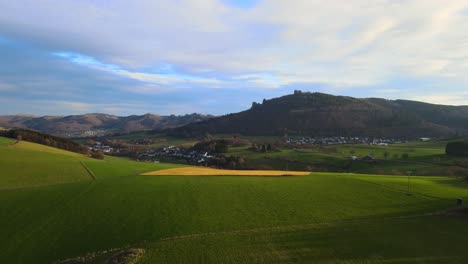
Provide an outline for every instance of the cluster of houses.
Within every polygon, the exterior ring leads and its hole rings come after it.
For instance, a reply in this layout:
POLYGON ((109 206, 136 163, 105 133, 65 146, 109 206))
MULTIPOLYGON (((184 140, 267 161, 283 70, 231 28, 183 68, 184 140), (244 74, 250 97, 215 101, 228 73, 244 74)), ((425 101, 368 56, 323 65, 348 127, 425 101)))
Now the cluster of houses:
POLYGON ((166 147, 155 149, 146 150, 146 151, 139 154, 138 161, 144 161, 159 162, 159 160, 164 159, 164 160, 171 159, 175 160, 184 161, 189 164, 196 164, 200 165, 204 164, 209 163, 218 157, 211 155, 207 152, 200 152, 193 150, 181 148, 173 146, 166 147))
POLYGON ((377 160, 373 157, 369 155, 362 157, 357 156, 353 155, 348 158, 354 161, 360 161, 373 162, 377 160))
POLYGON ((89 130, 72 132, 68 132, 63 135, 70 138, 79 138, 94 137, 98 137, 105 136, 111 134, 111 131, 98 129, 99 130, 89 130))
POLYGON ((302 145, 326 145, 349 144, 366 144, 373 145, 386 146, 390 144, 396 144, 405 142, 405 141, 397 139, 372 138, 368 137, 344 137, 335 136, 331 137, 308 137, 288 138, 284 141, 289 144, 302 145))
POLYGON ((97 151, 98 150, 100 150, 104 152, 105 153, 110 153, 117 152, 117 153, 121 150, 117 148, 114 148, 108 145, 104 145, 102 142, 98 142, 98 141, 93 144, 95 145, 89 146, 88 145, 89 149, 97 151))

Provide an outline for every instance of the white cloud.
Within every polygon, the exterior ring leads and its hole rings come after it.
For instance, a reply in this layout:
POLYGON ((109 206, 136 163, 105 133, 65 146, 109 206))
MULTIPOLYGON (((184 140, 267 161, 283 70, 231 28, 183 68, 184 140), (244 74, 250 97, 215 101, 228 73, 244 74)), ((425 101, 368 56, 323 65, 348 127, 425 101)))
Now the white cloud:
POLYGON ((445 93, 426 95, 420 95, 412 97, 411 99, 419 101, 422 101, 436 104, 451 105, 463 105, 468 106, 468 92, 462 92, 460 93, 453 93, 449 94, 445 93))
POLYGON ((464 13, 468 6, 468 0, 449 1, 441 0, 376 1, 360 0, 337 1, 300 0, 294 1, 278 0, 262 1, 248 9, 235 8, 216 0, 111 1, 81 1, 24 0, 20 1, 1 1, 0 6, 0 33, 36 40, 54 50, 69 50, 92 56, 105 63, 123 65, 115 73, 152 84, 184 86, 185 82, 210 87, 229 87, 234 85, 271 88, 298 83, 324 83, 336 88, 382 84, 389 80, 397 78, 446 78, 458 82, 468 83, 467 67, 468 55, 468 16, 464 13), (140 72, 138 68, 151 66, 162 62, 183 66, 190 74, 202 74, 207 70, 228 78, 204 77, 185 77, 140 72))

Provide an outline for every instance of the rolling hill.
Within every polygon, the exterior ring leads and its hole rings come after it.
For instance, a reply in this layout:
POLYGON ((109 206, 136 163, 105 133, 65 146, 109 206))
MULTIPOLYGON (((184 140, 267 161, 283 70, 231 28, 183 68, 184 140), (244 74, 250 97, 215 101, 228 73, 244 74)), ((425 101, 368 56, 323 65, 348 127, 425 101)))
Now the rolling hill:
POLYGON ((336 96, 320 93, 304 93, 297 90, 294 94, 263 101, 263 103, 254 103, 250 109, 242 112, 227 115, 169 130, 168 134, 180 136, 200 136, 208 133, 212 134, 223 133, 238 133, 246 135, 285 135, 356 136, 401 137, 409 138, 453 136, 459 134, 468 134, 468 106, 454 106, 438 105, 406 100, 388 100, 376 98, 366 98, 362 99, 342 96, 336 96))
POLYGON ((110 133, 129 132, 150 129, 159 130, 176 127, 195 122, 206 120, 212 117, 208 115, 193 114, 178 116, 173 115, 167 116, 163 116, 151 114, 139 115, 135 115, 123 117, 98 113, 91 114, 64 116, 44 116, 40 117, 24 115, 20 115, 0 116, 0 127, 15 127, 32 129, 46 133, 63 136, 79 136, 86 131, 95 130, 100 130, 104 133, 106 132, 110 133))
POLYGON ((169 175, 165 176, 139 175, 145 172, 172 168, 178 165, 135 162, 124 159, 108 157, 103 160, 93 160, 82 155, 28 142, 0 138, 0 227, 0 263, 259 263, 462 263, 468 256, 465 247, 468 235, 465 211, 444 212, 455 205, 456 198, 468 198, 468 182, 456 178, 436 177, 411 177, 411 195, 407 195, 407 177, 328 173, 314 173, 302 176, 274 177, 205 176, 193 177, 169 175), (138 261, 116 262, 111 260, 131 252, 139 252, 138 261), (91 177, 81 164, 85 164, 95 177, 91 177))
POLYGON ((104 160, 96 160, 82 154, 22 140, 18 141, 8 138, 0 137, 0 190, 44 186, 75 182, 88 181, 110 177, 136 174, 154 169, 156 170, 177 167, 177 165, 165 164, 140 163, 121 158, 107 156, 104 160))

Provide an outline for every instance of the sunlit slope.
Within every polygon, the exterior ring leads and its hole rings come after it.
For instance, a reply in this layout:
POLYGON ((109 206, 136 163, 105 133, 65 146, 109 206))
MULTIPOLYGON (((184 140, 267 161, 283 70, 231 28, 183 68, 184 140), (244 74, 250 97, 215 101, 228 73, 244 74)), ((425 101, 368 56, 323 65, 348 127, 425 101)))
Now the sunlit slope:
MULTIPOLYGON (((19 190, 0 191, 0 212, 4 217, 0 219, 0 249, 0 259, 10 263, 49 263, 59 259, 81 256, 88 253, 122 247, 143 246, 152 251, 152 243, 163 239, 194 234, 233 232, 244 230, 260 231, 270 238, 272 230, 293 226, 299 229, 317 225, 414 215, 443 210, 454 205, 454 197, 433 198, 429 188, 424 195, 407 195, 404 191, 363 181, 352 175, 324 174, 295 177, 240 177, 236 176, 216 177, 207 176, 193 177, 162 176, 154 177, 130 175, 80 183, 19 190)), ((174 252, 185 252, 188 260, 192 256, 186 242, 174 243, 174 252)), ((457 194, 467 192, 454 181, 447 187, 457 194)), ((234 241, 235 250, 241 253, 244 246, 234 241)), ((324 246, 332 249, 338 239, 327 242, 324 246)), ((208 240, 207 244, 216 248, 216 240, 208 240)), ((226 249, 219 248, 215 250, 230 250, 231 245, 227 244, 226 249)), ((372 253, 362 248, 362 254, 372 253)), ((322 239, 313 235, 310 239, 322 239)))
POLYGON ((24 187, 47 185, 60 183, 73 182, 92 179, 90 175, 80 162, 90 159, 83 155, 50 147, 25 141, 16 142, 10 139, 0 138, 0 189, 24 187))
POLYGON ((0 137, 0 189, 39 186, 88 180, 99 179, 122 176, 137 175, 143 172, 177 167, 178 165, 164 164, 140 163, 123 158, 119 158, 106 156, 104 160, 96 160, 80 154, 25 141, 16 142, 15 140, 0 137), (93 176, 87 171, 84 166, 88 167, 93 176))

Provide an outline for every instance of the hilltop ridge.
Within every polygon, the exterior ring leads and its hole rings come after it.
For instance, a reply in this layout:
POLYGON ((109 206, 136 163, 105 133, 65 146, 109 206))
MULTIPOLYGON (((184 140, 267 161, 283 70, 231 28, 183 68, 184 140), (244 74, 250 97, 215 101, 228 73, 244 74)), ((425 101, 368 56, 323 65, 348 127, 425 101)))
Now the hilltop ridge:
POLYGON ((148 113, 143 115, 118 116, 100 113, 89 113, 91 114, 60 116, 41 116, 41 117, 25 115, 18 115, 0 116, 0 127, 5 127, 9 128, 14 127, 32 129, 46 133, 68 137, 93 136, 102 134, 115 133, 124 133, 148 129, 159 130, 177 127, 191 123, 206 120, 213 117, 209 115, 195 114, 162 116, 148 113))
POLYGON ((377 98, 356 98, 345 96, 335 96, 327 94, 296 91, 292 94, 268 100, 264 99, 262 103, 253 103, 250 109, 237 113, 227 115, 169 130, 170 135, 187 136, 198 136, 207 133, 237 133, 249 135, 320 135, 401 137, 438 137, 468 134, 468 106, 453 106, 439 105, 407 100, 389 100, 377 98))

